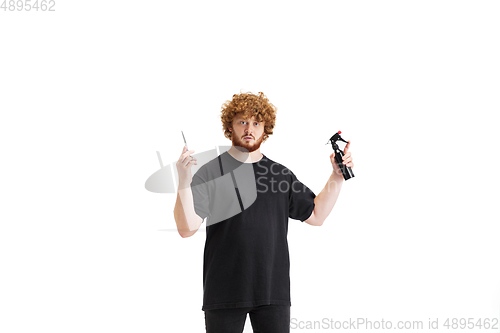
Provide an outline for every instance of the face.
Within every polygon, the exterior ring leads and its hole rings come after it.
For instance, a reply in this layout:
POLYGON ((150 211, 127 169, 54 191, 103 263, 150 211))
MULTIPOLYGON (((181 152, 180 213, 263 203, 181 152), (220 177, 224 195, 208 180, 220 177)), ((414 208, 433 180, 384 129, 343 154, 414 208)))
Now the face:
POLYGON ((238 147, 242 147, 249 152, 252 152, 260 148, 262 142, 264 131, 264 122, 257 122, 254 117, 245 120, 241 118, 241 116, 237 114, 233 120, 232 127, 228 129, 232 132, 232 140, 233 146, 238 147))

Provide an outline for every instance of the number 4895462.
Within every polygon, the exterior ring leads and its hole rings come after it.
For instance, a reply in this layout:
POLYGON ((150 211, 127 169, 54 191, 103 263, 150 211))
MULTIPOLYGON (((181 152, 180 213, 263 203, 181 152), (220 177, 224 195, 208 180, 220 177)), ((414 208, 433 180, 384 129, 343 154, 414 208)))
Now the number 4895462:
POLYGON ((0 9, 4 9, 2 10, 6 11, 55 11, 55 0, 4 0, 0 6, 0 9))

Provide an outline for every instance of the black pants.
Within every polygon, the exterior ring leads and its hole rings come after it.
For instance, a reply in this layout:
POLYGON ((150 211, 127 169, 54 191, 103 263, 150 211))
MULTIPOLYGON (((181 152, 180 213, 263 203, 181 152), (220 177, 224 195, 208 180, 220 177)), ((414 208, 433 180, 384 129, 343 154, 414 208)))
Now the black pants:
POLYGON ((223 309, 205 310, 205 324, 207 333, 242 333, 248 312, 254 333, 290 333, 290 305, 264 305, 253 307, 223 309))

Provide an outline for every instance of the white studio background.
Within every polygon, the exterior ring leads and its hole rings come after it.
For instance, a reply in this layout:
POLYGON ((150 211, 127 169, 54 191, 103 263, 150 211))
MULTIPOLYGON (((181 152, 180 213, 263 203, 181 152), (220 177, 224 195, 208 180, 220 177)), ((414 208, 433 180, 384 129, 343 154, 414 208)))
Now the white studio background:
MULTIPOLYGON (((185 133, 189 148, 201 152, 231 142, 223 137, 219 115, 222 103, 238 92, 263 92, 278 109, 276 130, 260 151, 289 168, 318 195, 331 173, 329 137, 339 130, 351 141, 355 178, 345 182, 335 209, 321 228, 290 220, 289 238, 292 291, 292 317, 297 325, 329 318, 337 320, 423 321, 425 330, 429 319, 464 318, 499 318, 500 294, 498 187, 497 119, 500 87, 500 3, 496 1, 104 1, 56 1, 54 12, 0 9, 0 83, 1 137, 0 332, 203 332, 202 277, 204 227, 192 237, 183 239, 172 230, 175 195, 149 193, 144 186, 146 179, 160 167, 156 151, 160 151, 164 165, 177 161, 183 146, 181 130, 185 133)), ((292 332, 321 332, 329 329, 293 328, 292 332)), ((244 332, 252 332, 248 319, 244 332)), ((468 331, 495 332, 476 328, 468 331)))

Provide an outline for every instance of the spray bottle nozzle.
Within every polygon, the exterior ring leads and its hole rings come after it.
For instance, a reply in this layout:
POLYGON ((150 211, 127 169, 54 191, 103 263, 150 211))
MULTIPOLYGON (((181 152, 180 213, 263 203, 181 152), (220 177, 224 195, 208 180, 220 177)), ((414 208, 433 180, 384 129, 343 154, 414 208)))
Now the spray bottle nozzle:
POLYGON ((341 141, 347 143, 349 143, 343 139, 342 138, 340 135, 341 133, 341 131, 339 131, 333 135, 326 144, 331 143, 333 144, 337 142, 335 141, 341 141))

